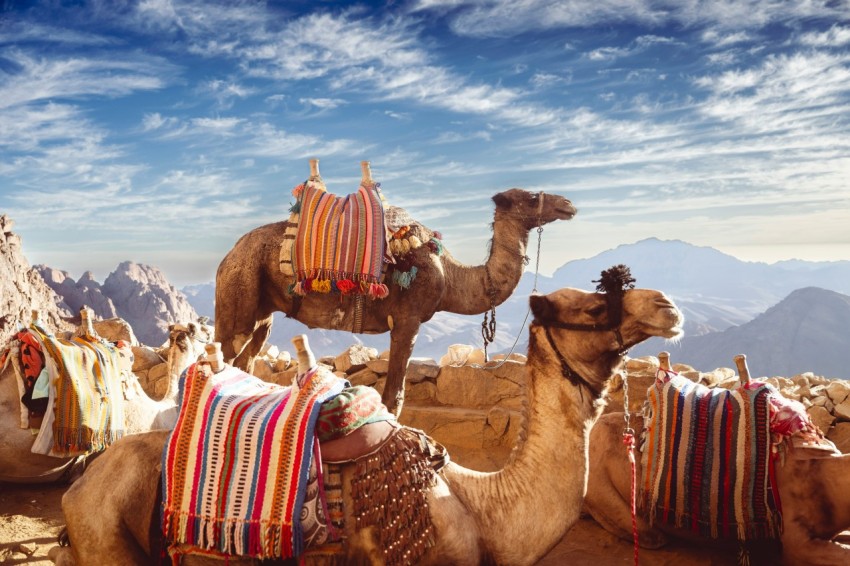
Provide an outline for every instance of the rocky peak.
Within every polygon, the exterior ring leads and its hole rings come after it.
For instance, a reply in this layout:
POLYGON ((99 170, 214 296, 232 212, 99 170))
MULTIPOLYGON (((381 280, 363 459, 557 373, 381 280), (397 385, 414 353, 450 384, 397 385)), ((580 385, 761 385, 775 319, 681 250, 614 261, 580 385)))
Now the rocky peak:
POLYGON ((197 319, 198 315, 182 293, 169 283, 162 271, 154 267, 125 260, 106 279, 101 289, 103 294, 111 299, 117 309, 117 315, 131 324, 140 340, 146 344, 159 345, 167 339, 169 324, 197 319))
POLYGON ((21 251, 21 237, 11 231, 15 223, 5 214, 0 216, 0 345, 4 345, 17 330, 17 323, 29 323, 32 309, 39 310, 41 320, 52 330, 67 330, 72 326, 62 318, 72 314, 66 309, 57 295, 44 281, 38 271, 31 267, 21 251))

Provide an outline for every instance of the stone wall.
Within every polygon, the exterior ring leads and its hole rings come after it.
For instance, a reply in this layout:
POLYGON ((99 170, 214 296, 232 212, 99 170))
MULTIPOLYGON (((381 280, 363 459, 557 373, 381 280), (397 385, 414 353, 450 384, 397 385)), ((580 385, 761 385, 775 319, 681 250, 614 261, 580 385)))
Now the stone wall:
MULTIPOLYGON (((407 371, 404 408, 400 419, 404 424, 421 429, 446 446, 455 461, 482 471, 497 469, 506 461, 516 440, 522 421, 525 357, 514 354, 510 360, 460 364, 444 357, 440 364, 431 359, 412 358, 407 371)), ((755 378, 772 384, 785 396, 803 403, 813 420, 843 452, 850 452, 850 382, 830 379, 806 373, 790 377, 755 378)), ((335 357, 326 357, 319 360, 353 383, 373 386, 382 391, 386 376, 388 352, 379 354, 376 350, 357 345, 335 357)), ((625 371, 631 413, 639 413, 658 366, 658 359, 652 356, 626 360, 625 371)), ((296 370, 289 354, 271 346, 257 361, 253 373, 264 379, 289 386, 296 370)), ((720 367, 710 372, 701 372, 684 364, 674 364, 673 369, 688 378, 711 387, 731 388, 739 384, 736 370, 720 367)), ((623 374, 616 374, 609 385, 606 412, 622 411, 625 392, 623 374)))

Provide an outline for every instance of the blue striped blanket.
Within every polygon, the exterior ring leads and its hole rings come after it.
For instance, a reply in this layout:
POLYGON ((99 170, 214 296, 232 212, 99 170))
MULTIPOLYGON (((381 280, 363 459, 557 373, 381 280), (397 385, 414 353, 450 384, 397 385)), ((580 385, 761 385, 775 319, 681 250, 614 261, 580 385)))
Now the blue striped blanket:
POLYGON ((772 473, 769 397, 774 391, 768 386, 742 387, 733 391, 709 388, 672 373, 672 377, 666 384, 657 380, 648 392, 642 460, 644 468, 639 503, 649 514, 651 521, 689 529, 705 537, 747 539, 776 537, 781 531, 781 511, 772 473))

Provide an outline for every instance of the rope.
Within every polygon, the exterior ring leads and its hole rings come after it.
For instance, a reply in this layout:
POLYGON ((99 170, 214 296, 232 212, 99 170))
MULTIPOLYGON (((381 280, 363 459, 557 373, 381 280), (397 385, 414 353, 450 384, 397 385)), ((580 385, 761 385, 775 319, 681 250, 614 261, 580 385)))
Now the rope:
MULTIPOLYGON (((489 370, 496 370, 505 364, 513 353, 526 326, 530 313, 530 305, 529 305, 522 323, 511 347, 505 357, 496 364, 492 366, 482 366, 479 364, 471 364, 472 367, 489 370)), ((537 286, 538 282, 543 226, 538 226, 537 230, 538 236, 535 268, 533 288, 530 294, 534 294, 538 292, 537 286)), ((491 342, 495 339, 495 307, 492 307, 492 320, 488 323, 486 311, 482 327, 482 335, 485 331, 485 327, 492 327, 491 342)), ((465 361, 460 363, 448 364, 451 367, 461 367, 465 365, 465 361)), ((485 335, 484 340, 485 362, 487 359, 486 349, 488 343, 485 335)), ((525 262, 527 263, 529 258, 525 255, 525 262)))
POLYGON ((637 526, 636 493, 636 460, 634 452, 635 446, 635 435, 633 430, 630 425, 630 416, 628 390, 628 380, 627 375, 623 375, 624 407, 624 415, 625 425, 623 433, 623 442, 627 450, 627 455, 630 466, 630 506, 632 522, 634 546, 634 562, 635 566, 639 565, 639 538, 637 526))

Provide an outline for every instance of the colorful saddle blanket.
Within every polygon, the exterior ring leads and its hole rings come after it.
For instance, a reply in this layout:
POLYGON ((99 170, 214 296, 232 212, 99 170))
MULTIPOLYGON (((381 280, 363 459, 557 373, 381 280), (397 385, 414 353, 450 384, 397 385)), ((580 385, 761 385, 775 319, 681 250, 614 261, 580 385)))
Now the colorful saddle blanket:
POLYGON ((178 420, 163 452, 163 504, 162 525, 165 539, 174 546, 186 544, 224 554, 265 558, 285 558, 301 555, 305 545, 301 518, 310 467, 318 446, 315 431, 321 403, 339 393, 346 383, 329 372, 314 371, 300 387, 283 387, 265 382, 229 366, 216 375, 197 363, 186 370, 178 420))
POLYGON ((48 411, 32 451, 62 457, 67 457, 101 451, 124 435, 124 403, 121 380, 121 355, 114 345, 102 340, 77 335, 69 340, 57 338, 34 323, 30 328, 34 336, 38 338, 46 355, 46 363, 53 388, 50 393, 50 401, 54 411, 48 411))
POLYGON ((327 192, 321 184, 306 183, 296 188, 300 217, 293 250, 296 283, 291 290, 296 294, 305 295, 312 292, 368 295, 373 298, 385 298, 389 292, 387 286, 380 282, 388 244, 383 205, 377 186, 360 186, 357 192, 340 198, 327 192))
POLYGON ((640 497, 641 506, 649 512, 651 520, 689 529, 705 537, 747 539, 776 537, 781 531, 781 511, 776 482, 772 481, 774 461, 771 457, 770 399, 776 390, 767 385, 743 387, 733 391, 705 387, 673 373, 668 382, 658 381, 648 389, 642 462, 644 471, 640 497))

